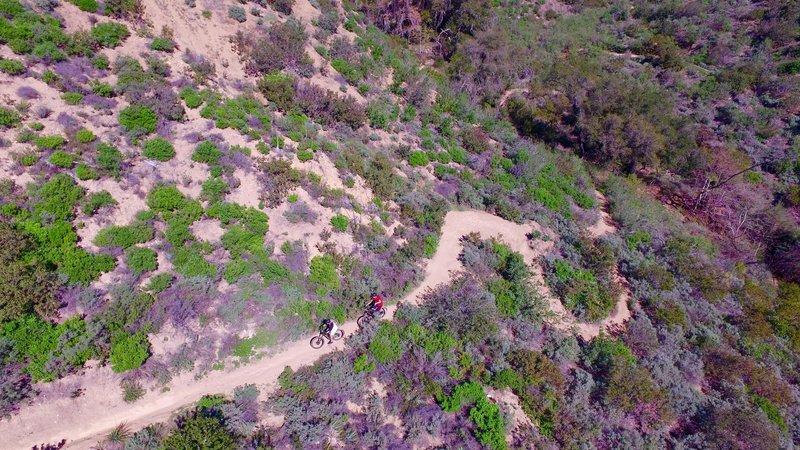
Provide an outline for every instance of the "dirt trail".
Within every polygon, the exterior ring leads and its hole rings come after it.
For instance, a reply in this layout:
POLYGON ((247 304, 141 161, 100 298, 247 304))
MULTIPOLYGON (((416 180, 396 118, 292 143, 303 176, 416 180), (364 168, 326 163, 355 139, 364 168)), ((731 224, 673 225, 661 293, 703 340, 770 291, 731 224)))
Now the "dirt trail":
MULTIPOLYGON (((232 391, 234 387, 248 383, 255 383, 264 391, 270 390, 281 371, 287 366, 295 368, 311 364, 323 354, 344 347, 341 341, 320 350, 313 350, 306 339, 282 346, 276 353, 238 368, 212 373, 199 381, 194 379, 192 374, 183 374, 173 380, 169 391, 161 394, 150 392, 136 404, 125 404, 119 395, 109 397, 107 387, 114 375, 106 370, 106 380, 86 386, 84 395, 77 399, 63 398, 35 404, 25 408, 10 420, 0 422, 0 435, 5 436, 1 448, 27 449, 44 442, 55 442, 65 438, 70 439, 67 449, 88 449, 120 423, 125 423, 130 430, 138 430, 151 423, 168 420, 175 411, 198 400, 202 395, 232 391)), ((520 252, 531 266, 535 283, 539 284, 542 293, 547 299, 554 314, 553 324, 563 330, 573 329, 585 339, 590 339, 598 335, 601 328, 623 322, 630 314, 622 298, 611 317, 599 324, 580 324, 566 311, 561 302, 547 291, 536 258, 548 251, 552 243, 537 240, 528 242, 526 234, 539 229, 537 224, 519 225, 481 211, 451 211, 446 216, 438 249, 427 265, 424 281, 403 300, 415 303, 426 289, 449 281, 451 272, 461 267, 458 257, 461 250, 459 239, 466 234, 477 231, 484 238, 499 237, 514 250, 520 252)), ((341 325, 350 334, 358 328, 354 321, 341 325)), ((389 307, 387 318, 393 317, 395 307, 389 307)))

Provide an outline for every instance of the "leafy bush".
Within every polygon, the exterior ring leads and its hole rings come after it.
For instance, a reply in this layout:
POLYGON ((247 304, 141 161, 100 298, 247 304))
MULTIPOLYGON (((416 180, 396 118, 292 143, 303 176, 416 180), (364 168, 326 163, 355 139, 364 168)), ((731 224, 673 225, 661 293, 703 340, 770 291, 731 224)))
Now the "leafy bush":
POLYGON ((146 289, 151 292, 155 294, 162 292, 168 288, 172 283, 174 276, 170 273, 160 273, 151 277, 148 285, 146 289))
POLYGON ((337 289, 340 285, 340 280, 339 275, 337 272, 335 263, 333 259, 330 255, 326 255, 322 256, 316 256, 312 258, 309 264, 310 273, 309 277, 309 281, 318 284, 323 287, 330 289, 337 289))
POLYGON ((369 344, 369 348, 375 360, 381 363, 386 363, 399 360, 402 355, 404 350, 401 341, 401 336, 393 323, 389 322, 382 322, 379 326, 375 335, 369 344))
POLYGON ((113 48, 119 46, 130 34, 126 25, 115 22, 107 22, 97 24, 91 29, 90 33, 99 45, 106 47, 113 48))
POLYGON ((246 12, 243 7, 235 6, 230 6, 228 10, 228 16, 233 19, 240 23, 246 22, 247 17, 246 12))
POLYGON ((92 193, 86 197, 81 206, 82 212, 87 215, 92 215, 101 208, 112 205, 117 205, 118 203, 109 192, 104 190, 99 192, 92 193))
POLYGON ((178 449, 231 449, 237 447, 236 440, 231 434, 217 418, 204 416, 196 413, 177 422, 179 426, 172 430, 162 443, 163 448, 178 449))
POLYGON ((53 164, 59 167, 66 168, 71 168, 74 163, 74 156, 70 154, 63 151, 57 150, 50 156, 49 161, 53 164))
POLYGON ((98 8, 98 4, 96 0, 68 0, 77 6, 81 11, 90 12, 96 12, 98 8))
POLYGON ((102 53, 97 53, 92 59, 92 66, 100 70, 108 70, 110 66, 110 62, 107 56, 102 53))
POLYGON ((89 143, 95 141, 96 137, 90 130, 86 129, 80 129, 76 134, 76 139, 81 143, 89 143))
POLYGON ((2 72, 11 75, 20 75, 26 72, 25 64, 18 60, 0 59, 0 72, 2 72))
POLYGON ((127 107, 121 111, 119 119, 120 125, 128 132, 135 136, 150 134, 156 131, 157 121, 157 116, 155 112, 148 107, 143 105, 134 104, 127 107))
POLYGON ((201 97, 195 89, 191 87, 187 87, 179 92, 180 98, 184 100, 188 108, 195 109, 202 105, 203 101, 201 97))
POLYGON ((150 46, 151 50, 166 52, 170 53, 174 51, 175 46, 174 42, 170 39, 166 37, 157 37, 151 42, 150 46))
POLYGON ((48 135, 46 136, 37 136, 33 141, 37 148, 41 150, 54 150, 59 148, 65 144, 66 140, 63 136, 57 135, 48 135))
POLYGON ((232 259, 239 259, 244 252, 251 253, 255 253, 264 247, 264 238, 260 235, 246 230, 240 226, 232 226, 221 238, 222 247, 229 251, 232 259))
POLYGON ((115 147, 111 145, 103 143, 99 143, 97 146, 98 154, 96 161, 98 167, 117 177, 121 169, 123 157, 122 153, 115 147))
POLYGON ((230 187, 227 182, 220 178, 211 178, 203 182, 201 192, 201 199, 207 200, 210 204, 221 202, 224 198, 226 194, 230 192, 230 187))
POLYGON ((100 230, 97 234, 94 240, 95 244, 101 247, 118 247, 127 248, 138 243, 143 243, 152 240, 154 235, 154 229, 147 225, 140 223, 126 226, 111 226, 100 230))
POLYGON ((271 119, 268 111, 260 101, 251 95, 245 95, 234 98, 223 98, 216 94, 209 96, 206 100, 206 106, 200 111, 200 115, 205 118, 214 120, 217 127, 222 129, 231 127, 246 135, 253 137, 260 137, 271 125, 271 119))
POLYGON ((268 101, 275 103, 281 110, 288 111, 293 107, 295 98, 295 88, 294 90, 295 81, 294 77, 281 71, 273 71, 263 76, 258 82, 258 88, 268 101))
POLYGON ((21 117, 14 109, 3 106, 0 106, 0 127, 6 128, 10 128, 15 126, 20 123, 21 117))
POLYGON ((149 342, 146 335, 140 332, 134 335, 124 331, 119 331, 111 338, 111 348, 109 358, 112 369, 115 373, 120 373, 137 368, 143 364, 150 354, 149 349, 149 342))
POLYGON ((219 163, 222 153, 212 141, 205 141, 196 147, 191 159, 197 162, 202 162, 211 165, 215 165, 219 163))
POLYGON ((80 163, 75 169, 75 173, 79 180, 86 180, 97 179, 101 176, 97 172, 85 163, 80 163))
POLYGON ((147 199, 148 206, 153 210, 157 212, 170 212, 178 210, 182 208, 186 205, 187 201, 186 197, 173 185, 161 185, 153 188, 153 190, 148 194, 147 199))
POLYGON ((301 150, 297 152, 297 154, 298 159, 302 162, 306 162, 311 160, 315 157, 313 151, 309 150, 301 150))
POLYGON ((200 245, 196 243, 190 246, 182 247, 176 250, 172 261, 175 266, 176 270, 187 278, 203 276, 212 278, 216 276, 217 272, 217 268, 202 257, 206 250, 200 245))
POLYGON ((409 156, 408 162, 411 166, 416 167, 426 166, 430 162, 426 152, 420 151, 413 151, 409 156))
POLYGON ((157 137, 145 142, 143 155, 150 159, 161 161, 168 161, 176 155, 176 152, 172 144, 167 140, 161 137, 157 137))
POLYGON ((339 232, 345 232, 349 224, 349 220, 345 215, 337 214, 331 218, 330 222, 334 229, 339 232))
POLYGON ((141 247, 130 247, 125 251, 126 259, 126 263, 131 270, 138 275, 147 271, 153 271, 158 267, 157 260, 157 255, 155 251, 149 248, 141 247))
POLYGON ((77 105, 81 103, 83 99, 83 94, 76 92, 67 92, 62 94, 62 98, 66 104, 71 105, 77 105))

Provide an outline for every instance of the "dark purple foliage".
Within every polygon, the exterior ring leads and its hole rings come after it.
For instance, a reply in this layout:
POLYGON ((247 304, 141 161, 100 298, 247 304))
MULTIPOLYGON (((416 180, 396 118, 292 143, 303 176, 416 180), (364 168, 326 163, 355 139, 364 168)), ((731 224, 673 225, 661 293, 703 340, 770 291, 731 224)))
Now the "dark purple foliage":
POLYGON ((39 98, 40 96, 39 92, 35 89, 31 87, 27 86, 21 86, 16 92, 18 97, 28 100, 35 99, 39 98))

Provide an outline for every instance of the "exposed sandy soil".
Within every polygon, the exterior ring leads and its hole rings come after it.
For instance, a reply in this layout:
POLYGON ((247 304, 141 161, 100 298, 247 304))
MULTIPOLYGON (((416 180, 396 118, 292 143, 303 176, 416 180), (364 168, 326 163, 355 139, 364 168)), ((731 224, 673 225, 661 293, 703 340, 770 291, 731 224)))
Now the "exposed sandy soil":
MULTIPOLYGON (((123 402, 116 383, 108 381, 108 377, 117 378, 105 368, 91 369, 92 377, 101 377, 104 381, 87 385, 85 395, 77 399, 56 398, 45 401, 38 397, 34 405, 25 408, 10 420, 0 423, 0 435, 6 436, 6 442, 14 442, 17 448, 28 448, 40 442, 54 442, 64 438, 71 439, 69 448, 87 449, 117 425, 124 422, 133 430, 140 429, 150 423, 167 420, 176 409, 193 402, 205 394, 227 392, 240 385, 254 382, 267 389, 287 364, 294 368, 313 363, 321 354, 344 347, 341 341, 316 351, 304 340, 285 345, 281 351, 235 369, 212 373, 199 381, 193 379, 193 374, 183 374, 173 380, 170 391, 159 395, 150 394, 142 401, 130 405, 123 402), (53 413, 53 411, 71 411, 70 414, 53 413)), ((609 319, 600 324, 577 324, 558 299, 547 293, 536 258, 547 250, 547 244, 537 242, 535 247, 530 246, 525 234, 539 228, 538 225, 519 225, 481 211, 451 211, 446 216, 438 249, 426 268, 425 280, 403 300, 417 303, 421 294, 427 289, 450 280, 450 271, 459 269, 460 237, 471 232, 481 233, 484 238, 495 236, 502 238, 512 249, 521 253, 532 267, 535 282, 539 283, 554 315, 551 320, 554 325, 563 330, 575 329, 584 339, 592 339, 606 326, 623 322, 625 312, 618 307, 609 319)), ((357 330, 357 325, 352 321, 341 325, 345 331, 357 330)), ((387 307, 389 320, 394 316, 395 306, 387 307)))

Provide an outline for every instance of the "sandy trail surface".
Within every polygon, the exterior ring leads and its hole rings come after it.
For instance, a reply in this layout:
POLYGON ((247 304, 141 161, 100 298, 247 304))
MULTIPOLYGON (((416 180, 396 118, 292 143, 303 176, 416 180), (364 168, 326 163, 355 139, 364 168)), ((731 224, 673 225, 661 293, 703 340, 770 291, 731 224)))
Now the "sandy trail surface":
MULTIPOLYGON (((263 392, 273 389, 278 376, 286 366, 296 368, 311 364, 323 354, 345 347, 342 341, 315 351, 305 339, 278 347, 273 353, 240 367, 212 373, 197 381, 191 373, 182 374, 173 380, 169 391, 162 393, 148 392, 144 398, 133 404, 123 403, 121 394, 109 397, 108 385, 116 381, 110 371, 104 371, 106 379, 84 386, 85 394, 77 399, 63 398, 41 402, 25 408, 10 420, 0 422, 0 434, 5 438, 0 444, 1 448, 28 449, 37 444, 69 439, 67 449, 87 449, 102 439, 117 425, 124 422, 130 430, 138 430, 151 423, 168 420, 175 411, 197 401, 202 395, 229 392, 240 384, 255 383, 263 392)), ((600 324, 578 324, 557 298, 551 295, 544 284, 536 258, 546 253, 552 243, 537 240, 529 241, 525 235, 539 229, 537 224, 520 225, 481 211, 451 211, 446 216, 438 249, 427 265, 423 282, 402 300, 416 303, 427 289, 449 281, 452 271, 462 268, 457 256, 461 253, 460 237, 473 232, 481 233, 482 238, 497 237, 522 254, 532 270, 534 280, 553 312, 552 323, 561 330, 573 330, 586 339, 591 339, 607 326, 623 322, 630 314, 623 298, 618 305, 611 317, 600 324)), ((355 321, 341 325, 348 334, 358 329, 355 321)), ((393 317, 395 306, 388 307, 388 318, 393 317)))

